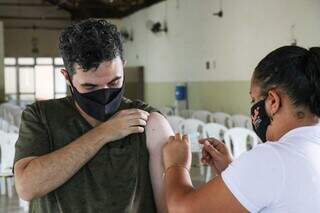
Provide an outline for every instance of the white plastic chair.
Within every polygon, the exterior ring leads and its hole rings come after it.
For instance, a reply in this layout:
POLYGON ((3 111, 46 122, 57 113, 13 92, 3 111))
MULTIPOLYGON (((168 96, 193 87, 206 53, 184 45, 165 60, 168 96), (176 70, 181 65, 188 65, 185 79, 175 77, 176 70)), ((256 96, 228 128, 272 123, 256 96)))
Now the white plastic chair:
POLYGON ((178 133, 180 130, 180 125, 185 119, 179 116, 168 116, 167 119, 174 132, 174 133, 178 133))
POLYGON ((204 126, 205 137, 211 138, 215 138, 221 140, 223 140, 225 132, 229 131, 228 130, 225 126, 217 123, 209 123, 204 126))
POLYGON ((169 107, 160 107, 158 108, 161 113, 166 116, 173 116, 174 114, 173 109, 169 107))
MULTIPOLYGON (((225 126, 217 123, 209 123, 204 126, 205 137, 210 138, 215 138, 222 141, 224 137, 225 134, 228 130, 225 126)), ((212 171, 210 166, 209 165, 206 169, 205 180, 207 182, 211 179, 212 175, 212 171)))
POLYGON ((8 121, 3 119, 1 121, 1 130, 5 132, 9 132, 9 129, 10 125, 8 121))
POLYGON ((216 123, 218 123, 227 127, 227 128, 231 128, 232 126, 231 117, 232 116, 228 114, 223 112, 214 112, 213 114, 212 112, 211 118, 211 122, 216 123))
POLYGON ((236 127, 236 128, 229 129, 225 134, 224 136, 224 140, 227 147, 230 151, 234 158, 238 157, 243 153, 250 150, 251 149, 257 145, 258 145, 259 140, 257 135, 251 130, 243 128, 236 127))
POLYGON ((19 128, 18 127, 13 125, 9 125, 8 132, 15 133, 19 133, 19 128))
POLYGON ((19 199, 19 204, 20 208, 22 208, 24 212, 28 212, 29 208, 29 202, 25 201, 20 198, 19 199))
POLYGON ((188 134, 190 144, 191 152, 196 154, 198 158, 199 162, 198 163, 200 167, 200 171, 201 175, 204 175, 204 168, 201 163, 201 146, 198 141, 204 137, 204 129, 205 123, 199 120, 195 119, 185 119, 180 125, 180 129, 181 133, 186 134, 188 134))
POLYGON ((197 143, 191 143, 191 151, 194 152, 201 152, 201 148, 198 142, 198 140, 204 137, 204 129, 205 123, 199 120, 195 119, 187 119, 180 123, 180 127, 179 128, 181 133, 186 134, 187 134, 191 137, 192 137, 197 140, 192 140, 196 142, 197 143))
POLYGON ((192 110, 184 109, 186 110, 179 110, 178 113, 179 116, 185 118, 186 119, 190 119, 191 118, 194 111, 192 110))
POLYGON ((232 123, 232 127, 241 127, 252 130, 252 123, 250 117, 244 115, 238 114, 234 115, 232 115, 231 118, 232 123))
POLYGON ((195 111, 193 112, 191 117, 194 119, 197 119, 203 121, 205 123, 206 123, 210 122, 211 116, 212 113, 208 111, 202 110, 197 110, 199 111, 195 111))
POLYGON ((22 111, 20 108, 20 110, 15 112, 14 115, 14 124, 15 126, 19 127, 21 123, 21 119, 22 111))
POLYGON ((18 134, 14 133, 8 133, 1 131, 0 130, 1 143, 0 141, 1 155, 1 160, 0 175, 1 181, 0 179, 1 185, 1 195, 6 194, 6 189, 7 187, 8 196, 12 198, 13 192, 13 175, 12 170, 14 161, 15 149, 15 144, 18 138, 18 134))

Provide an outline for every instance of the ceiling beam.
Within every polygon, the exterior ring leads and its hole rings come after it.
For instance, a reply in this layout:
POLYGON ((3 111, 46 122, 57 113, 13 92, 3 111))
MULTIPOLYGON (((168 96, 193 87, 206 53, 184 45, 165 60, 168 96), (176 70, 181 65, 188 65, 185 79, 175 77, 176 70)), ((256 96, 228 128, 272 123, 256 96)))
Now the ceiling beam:
POLYGON ((4 20, 20 20, 18 19, 27 20, 55 20, 66 21, 70 21, 70 18, 66 17, 40 17, 42 16, 37 17, 33 17, 19 16, 0 16, 0 21, 1 19, 4 20))
POLYGON ((61 9, 65 10, 71 13, 75 11, 76 8, 72 5, 68 3, 70 2, 66 0, 45 0, 50 3, 51 3, 51 4, 56 6, 61 9))
POLYGON ((16 3, 2 2, 4 3, 0 3, 0 6, 15 7, 53 7, 53 5, 42 3, 16 3))
POLYGON ((60 31, 65 29, 62 27, 55 27, 39 26, 6 26, 3 28, 10 30, 47 30, 60 31))
POLYGON ((105 1, 101 0, 84 0, 80 1, 74 0, 45 0, 48 2, 59 7, 60 8, 70 12, 72 20, 78 20, 85 19, 90 17, 99 18, 122 18, 131 14, 139 10, 147 7, 159 2, 163 1, 165 0, 130 0, 114 1, 113 3, 109 3, 105 1))

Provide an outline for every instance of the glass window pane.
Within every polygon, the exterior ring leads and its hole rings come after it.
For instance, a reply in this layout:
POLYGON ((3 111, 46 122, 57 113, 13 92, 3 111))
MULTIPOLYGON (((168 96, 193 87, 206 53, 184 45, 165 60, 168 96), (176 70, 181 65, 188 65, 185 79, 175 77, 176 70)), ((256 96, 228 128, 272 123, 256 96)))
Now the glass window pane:
POLYGON ((49 57, 38 57, 36 60, 36 62, 39 66, 39 64, 50 65, 53 63, 53 59, 49 57))
POLYGON ((17 95, 13 94, 6 94, 5 97, 6 101, 11 102, 9 101, 16 100, 17 100, 17 95))
POLYGON ((26 94, 21 94, 20 96, 20 100, 23 101, 29 101, 27 102, 25 103, 32 103, 30 101, 34 101, 35 97, 34 99, 34 95, 26 94))
POLYGON ((55 97, 57 99, 66 97, 66 94, 56 94, 55 97))
POLYGON ((28 58, 24 57, 26 58, 21 57, 23 58, 18 58, 18 64, 21 65, 34 65, 34 58, 28 58))
POLYGON ((17 91, 17 84, 16 67, 5 67, 4 73, 5 83, 5 92, 6 94, 11 93, 16 93, 17 91))
POLYGON ((34 77, 34 68, 30 67, 20 67, 19 70, 19 84, 20 92, 23 93, 34 93, 35 90, 34 85, 35 80, 34 77))
POLYGON ((55 65, 64 65, 63 60, 61 57, 56 57, 54 60, 55 65))
POLYGON ((40 65, 35 67, 36 79, 36 99, 39 100, 43 100, 52 99, 54 98, 53 77, 53 66, 47 65, 40 65))
POLYGON ((16 63, 16 59, 14 58, 5 58, 4 60, 4 64, 7 65, 15 65, 16 63))
POLYGON ((54 73, 55 71, 55 93, 66 93, 67 89, 67 86, 66 81, 63 75, 60 71, 61 69, 60 67, 56 67, 54 73))

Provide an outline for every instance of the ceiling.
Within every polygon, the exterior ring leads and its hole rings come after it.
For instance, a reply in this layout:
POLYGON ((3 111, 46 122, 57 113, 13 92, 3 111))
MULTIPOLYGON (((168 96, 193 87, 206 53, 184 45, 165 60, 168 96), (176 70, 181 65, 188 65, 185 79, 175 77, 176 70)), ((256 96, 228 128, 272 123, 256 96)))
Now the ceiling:
POLYGON ((121 18, 131 14, 139 10, 164 0, 44 0, 60 8, 69 12, 73 20, 77 20, 86 18, 90 17, 101 18, 121 18))
POLYGON ((127 16, 137 11, 164 0, 0 0, 0 22, 2 20, 6 29, 35 29, 58 30, 62 29, 71 22, 91 17, 96 18, 119 19, 127 16))

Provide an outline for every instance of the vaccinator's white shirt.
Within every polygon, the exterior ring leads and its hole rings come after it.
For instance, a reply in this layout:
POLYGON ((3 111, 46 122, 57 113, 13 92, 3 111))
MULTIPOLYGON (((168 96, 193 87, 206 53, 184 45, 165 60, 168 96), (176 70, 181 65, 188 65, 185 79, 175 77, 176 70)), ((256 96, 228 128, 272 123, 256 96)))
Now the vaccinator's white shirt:
POLYGON ((274 213, 320 213, 320 126, 311 126, 309 127, 303 127, 292 130, 285 135, 278 142, 269 142, 259 145, 250 151, 243 154, 231 164, 222 174, 222 178, 229 189, 233 194, 246 209, 251 212, 274 213))

